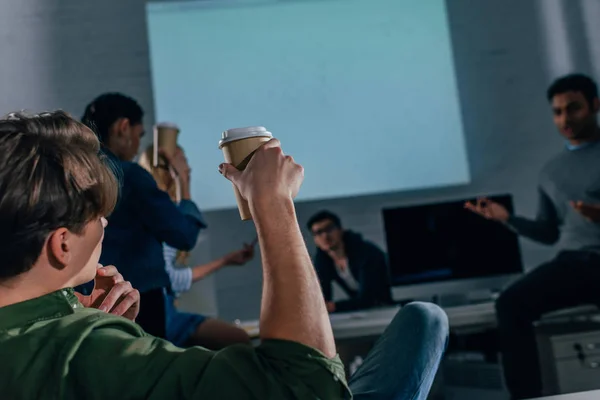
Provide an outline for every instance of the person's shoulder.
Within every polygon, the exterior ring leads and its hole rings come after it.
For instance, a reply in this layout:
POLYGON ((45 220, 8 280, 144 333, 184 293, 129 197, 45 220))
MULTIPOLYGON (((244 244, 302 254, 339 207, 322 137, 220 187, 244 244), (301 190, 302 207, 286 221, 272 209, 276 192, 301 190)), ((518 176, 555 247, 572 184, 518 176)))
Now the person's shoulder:
POLYGON ((114 331, 120 331, 133 337, 144 337, 148 335, 143 331, 139 325, 123 317, 103 312, 93 308, 82 308, 71 314, 62 318, 61 325, 67 325, 72 326, 74 332, 79 331, 86 333, 99 330, 108 329, 114 331))
POLYGON ((121 168, 125 174, 144 175, 149 175, 151 176, 148 171, 138 164, 138 163, 130 161, 120 161, 120 164, 121 168))
POLYGON ((378 256, 384 256, 385 258, 386 253, 376 244, 373 242, 368 240, 364 240, 364 244, 363 244, 370 254, 378 256))
MULTIPOLYGON (((55 374, 50 374, 44 369, 30 368, 30 362, 33 358, 40 365, 52 365, 51 370, 65 378, 73 369, 73 358, 80 354, 87 360, 93 360, 98 351, 104 351, 107 340, 99 339, 98 332, 102 336, 120 341, 148 337, 145 333, 131 321, 92 309, 82 308, 77 304, 75 308, 67 314, 59 317, 45 316, 28 324, 26 329, 19 327, 8 335, 0 335, 0 359, 4 361, 1 370, 0 388, 4 398, 23 398, 12 394, 23 394, 23 385, 34 385, 33 387, 44 387, 46 381, 51 383, 47 388, 59 391, 65 380, 57 382, 50 379, 55 374)), ((65 398, 58 394, 55 398, 65 398)))
POLYGON ((156 182, 153 177, 148 171, 138 164, 134 162, 126 161, 121 161, 121 168, 123 172, 123 176, 128 185, 132 185, 137 187, 152 186, 156 186, 156 182))
POLYGON ((110 314, 91 308, 75 308, 72 313, 56 318, 51 318, 36 322, 32 325, 28 332, 18 336, 16 339, 25 340, 31 343, 36 342, 36 338, 51 337, 53 346, 46 346, 44 350, 48 350, 49 354, 53 351, 50 347, 58 348, 72 352, 76 351, 82 343, 99 332, 109 332, 110 335, 115 335, 125 338, 142 338, 148 336, 139 326, 128 319, 110 314))
POLYGON ((326 254, 323 250, 317 248, 315 253, 313 257, 313 263, 317 271, 321 271, 329 265, 332 264, 332 260, 330 256, 326 254))
POLYGON ((344 240, 347 246, 351 248, 360 248, 368 250, 374 252, 383 253, 380 247, 373 242, 364 238, 361 234, 353 231, 348 230, 344 234, 344 240))

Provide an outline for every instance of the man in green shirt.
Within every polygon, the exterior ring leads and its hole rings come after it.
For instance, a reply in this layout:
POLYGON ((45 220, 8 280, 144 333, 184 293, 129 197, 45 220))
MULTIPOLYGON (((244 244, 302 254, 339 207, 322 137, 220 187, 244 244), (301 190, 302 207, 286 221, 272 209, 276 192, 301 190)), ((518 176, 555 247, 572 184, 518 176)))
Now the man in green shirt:
MULTIPOLYGON (((303 170, 291 157, 283 155, 278 141, 274 139, 258 150, 243 173, 228 165, 220 166, 221 173, 234 183, 249 202, 257 229, 263 259, 264 281, 260 328, 262 344, 256 348, 239 344, 214 353, 202 348, 180 349, 163 340, 148 336, 133 321, 81 304, 105 308, 107 299, 77 297, 71 288, 94 278, 97 270, 106 219, 118 200, 118 185, 95 136, 88 128, 60 111, 29 117, 17 114, 0 121, 0 361, 0 393, 2 398, 15 399, 342 399, 351 397, 333 339, 331 328, 318 282, 297 223, 293 201, 303 179, 303 170)), ((355 377, 357 398, 381 399, 396 398, 425 399, 446 341, 447 321, 436 306, 416 305, 400 312, 355 377), (407 324, 412 336, 404 339, 395 336, 401 323, 407 324), (401 350, 406 362, 392 365, 399 354, 392 349, 401 350)), ((119 305, 126 304, 120 313, 131 318, 135 316, 124 289, 119 305)))

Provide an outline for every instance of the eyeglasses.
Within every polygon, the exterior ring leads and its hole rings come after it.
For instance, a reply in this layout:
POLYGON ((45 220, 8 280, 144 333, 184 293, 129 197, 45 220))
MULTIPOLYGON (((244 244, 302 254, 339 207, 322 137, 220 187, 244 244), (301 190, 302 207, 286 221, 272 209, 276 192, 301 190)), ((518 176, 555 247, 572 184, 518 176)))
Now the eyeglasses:
POLYGON ((312 231, 312 235, 315 237, 320 236, 323 234, 327 234, 331 233, 337 229, 339 228, 337 226, 333 224, 329 224, 319 229, 315 230, 312 231))

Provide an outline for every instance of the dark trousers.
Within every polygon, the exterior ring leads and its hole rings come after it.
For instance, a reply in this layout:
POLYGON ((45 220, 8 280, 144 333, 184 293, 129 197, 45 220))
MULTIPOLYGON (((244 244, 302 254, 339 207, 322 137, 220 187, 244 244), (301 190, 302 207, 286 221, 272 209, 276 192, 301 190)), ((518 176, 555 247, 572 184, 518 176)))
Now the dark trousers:
POLYGON ((543 314, 561 309, 588 304, 600 305, 600 254, 581 251, 566 251, 560 253, 555 259, 538 267, 504 291, 497 300, 496 305, 500 346, 506 383, 513 399, 522 399, 542 396, 542 387, 538 354, 533 323, 538 320, 543 314))
POLYGON ((140 294, 140 311, 135 321, 149 334, 161 338, 166 339, 166 300, 165 289, 161 288, 159 289, 154 289, 140 294))

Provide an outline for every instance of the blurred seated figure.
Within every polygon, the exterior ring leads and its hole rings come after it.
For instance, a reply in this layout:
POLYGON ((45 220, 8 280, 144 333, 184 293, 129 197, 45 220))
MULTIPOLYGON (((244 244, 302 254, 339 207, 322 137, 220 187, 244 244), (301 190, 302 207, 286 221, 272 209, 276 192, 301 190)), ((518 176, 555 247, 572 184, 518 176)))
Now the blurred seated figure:
POLYGON ((191 175, 189 166, 182 152, 170 155, 169 164, 176 172, 181 186, 182 199, 176 206, 166 193, 158 188, 153 176, 133 161, 139 150, 140 140, 144 134, 143 109, 134 99, 120 93, 104 93, 88 103, 81 121, 95 132, 101 142, 102 150, 118 169, 121 186, 120 197, 115 209, 108 219, 109 223, 106 229, 102 254, 100 260, 103 265, 116 265, 125 278, 140 292, 142 305, 137 321, 146 332, 166 339, 168 313, 168 294, 170 290, 170 279, 165 267, 163 243, 184 251, 190 251, 196 244, 199 233, 206 225, 198 207, 191 199, 190 188, 191 175))
POLYGON ((392 304, 392 298, 390 288, 389 272, 385 253, 374 244, 363 239, 360 234, 347 230, 343 230, 340 218, 336 215, 328 211, 321 211, 309 219, 307 226, 313 237, 318 250, 313 259, 329 312, 346 311, 392 304), (337 283, 349 297, 349 299, 336 302, 332 301, 332 282, 337 283))

